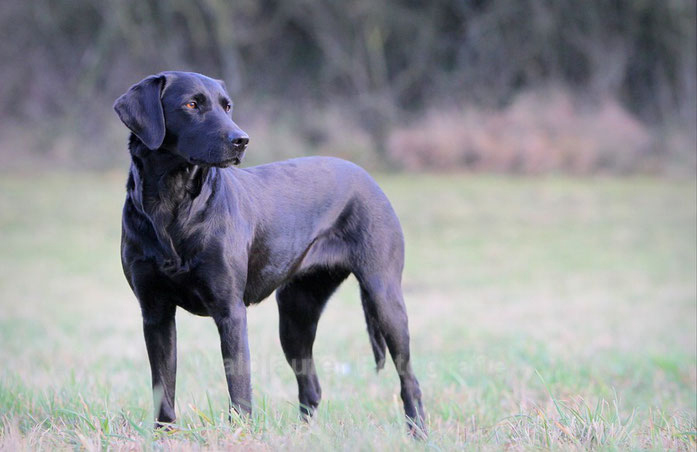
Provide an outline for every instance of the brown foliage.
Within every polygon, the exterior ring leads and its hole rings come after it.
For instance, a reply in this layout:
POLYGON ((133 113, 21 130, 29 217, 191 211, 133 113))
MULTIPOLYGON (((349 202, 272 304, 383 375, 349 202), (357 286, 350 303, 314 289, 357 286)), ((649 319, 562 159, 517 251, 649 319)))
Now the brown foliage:
POLYGON ((557 171, 584 173, 605 170, 622 172, 646 168, 651 147, 651 137, 646 127, 611 98, 590 105, 576 99, 566 91, 557 90, 524 93, 518 96, 512 104, 501 110, 484 110, 475 108, 431 110, 421 118, 404 127, 396 128, 390 136, 388 148, 390 157, 408 170, 434 169, 439 170, 461 169, 533 173, 543 173, 557 171))

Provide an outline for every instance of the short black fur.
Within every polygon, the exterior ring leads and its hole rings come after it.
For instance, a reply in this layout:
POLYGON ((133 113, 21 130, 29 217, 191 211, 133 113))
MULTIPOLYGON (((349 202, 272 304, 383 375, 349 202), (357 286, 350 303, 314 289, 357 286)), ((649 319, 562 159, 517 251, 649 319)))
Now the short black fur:
POLYGON ((366 172, 354 164, 339 159, 318 157, 303 158, 243 169, 233 167, 243 156, 250 138, 231 120, 231 103, 223 83, 196 73, 166 72, 145 78, 117 100, 113 108, 132 133, 128 145, 132 158, 123 213, 121 255, 125 276, 139 301, 156 400, 157 424, 173 423, 176 364, 175 308, 180 307, 194 314, 212 317, 219 331, 231 406, 240 413, 251 413, 251 383, 245 307, 263 300, 276 290, 283 351, 297 378, 302 415, 311 416, 322 396, 312 356, 317 323, 329 296, 351 272, 358 280, 371 343, 378 368, 384 365, 386 347, 390 352, 400 377, 402 399, 411 432, 422 435, 424 418, 419 385, 410 364, 407 318, 400 285, 404 259, 404 242, 399 222, 386 196, 366 172))

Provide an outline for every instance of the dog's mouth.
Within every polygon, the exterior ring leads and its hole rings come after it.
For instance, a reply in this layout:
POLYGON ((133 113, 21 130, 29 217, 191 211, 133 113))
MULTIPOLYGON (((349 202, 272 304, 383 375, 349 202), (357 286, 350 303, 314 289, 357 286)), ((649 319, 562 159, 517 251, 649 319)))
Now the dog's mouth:
POLYGON ((207 167, 213 167, 224 168, 240 164, 241 160, 240 156, 234 157, 217 162, 211 162, 199 159, 193 158, 189 158, 189 162, 196 165, 207 167))
POLYGON ((223 168, 231 166, 235 166, 240 164, 241 161, 239 157, 233 157, 233 158, 225 160, 219 163, 214 165, 215 166, 223 168))

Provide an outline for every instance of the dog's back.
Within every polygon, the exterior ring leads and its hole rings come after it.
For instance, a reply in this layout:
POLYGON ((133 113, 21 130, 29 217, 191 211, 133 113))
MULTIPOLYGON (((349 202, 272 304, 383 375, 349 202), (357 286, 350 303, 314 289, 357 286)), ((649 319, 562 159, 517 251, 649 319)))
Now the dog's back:
POLYGON ((403 239, 400 224, 387 198, 372 177, 365 170, 350 162, 332 157, 305 157, 241 170, 230 169, 229 189, 234 190, 237 198, 249 200, 250 205, 244 208, 253 211, 253 231, 245 301, 249 304, 260 301, 271 293, 283 281, 316 268, 337 269, 355 272, 368 262, 400 274, 403 266, 403 239))

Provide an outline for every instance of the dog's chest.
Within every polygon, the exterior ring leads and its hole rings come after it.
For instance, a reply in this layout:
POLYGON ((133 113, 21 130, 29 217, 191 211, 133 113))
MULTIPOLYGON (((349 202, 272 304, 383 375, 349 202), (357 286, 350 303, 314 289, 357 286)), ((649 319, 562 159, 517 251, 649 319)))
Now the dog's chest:
POLYGON ((126 266, 127 270, 127 275, 141 302, 148 301, 166 300, 196 315, 207 316, 212 315, 211 308, 218 305, 221 300, 231 299, 233 291, 232 276, 224 272, 214 272, 202 265, 192 265, 185 270, 172 275, 161 271, 155 259, 147 259, 137 260, 126 266))
POLYGON ((211 289, 210 285, 206 282, 201 280, 194 271, 187 274, 180 278, 173 279, 173 282, 179 295, 177 298, 177 305, 193 314, 203 316, 211 316, 210 307, 213 300, 210 295, 211 289))

